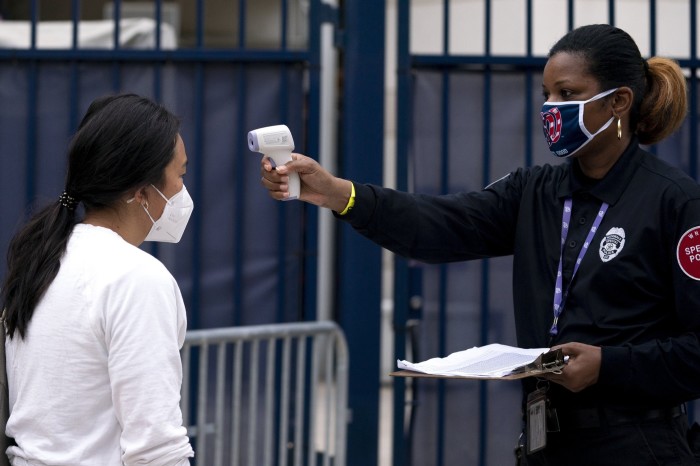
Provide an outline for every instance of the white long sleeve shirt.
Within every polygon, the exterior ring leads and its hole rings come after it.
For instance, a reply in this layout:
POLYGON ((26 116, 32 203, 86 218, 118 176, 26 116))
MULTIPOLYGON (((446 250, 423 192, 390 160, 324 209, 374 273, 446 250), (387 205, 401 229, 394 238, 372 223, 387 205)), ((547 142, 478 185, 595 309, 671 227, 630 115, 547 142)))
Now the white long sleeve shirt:
POLYGON ((193 454, 179 408, 182 371, 179 350, 184 342, 186 327, 185 308, 177 282, 158 259, 128 243, 112 230, 78 223, 71 236, 59 272, 35 310, 24 339, 17 334, 6 342, 10 411, 7 434, 15 438, 18 445, 7 449, 14 466, 119 466, 124 465, 185 466, 193 454))

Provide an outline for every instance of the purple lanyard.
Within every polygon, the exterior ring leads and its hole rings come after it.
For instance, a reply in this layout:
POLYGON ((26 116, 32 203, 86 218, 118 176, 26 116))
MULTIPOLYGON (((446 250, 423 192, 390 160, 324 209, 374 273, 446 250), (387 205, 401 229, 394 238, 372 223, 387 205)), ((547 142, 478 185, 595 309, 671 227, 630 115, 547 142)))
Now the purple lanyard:
POLYGON ((574 267, 571 279, 567 288, 563 291, 563 278, 562 274, 563 252, 569 228, 569 223, 571 218, 572 204, 572 199, 568 197, 565 201, 562 223, 561 238, 561 249, 556 281, 554 296, 554 307, 553 305, 554 317, 553 322, 550 332, 551 336, 557 335, 558 331, 557 322, 563 310, 569 290, 574 278, 594 236, 604 217, 609 205, 603 202, 592 226, 580 251, 574 267))

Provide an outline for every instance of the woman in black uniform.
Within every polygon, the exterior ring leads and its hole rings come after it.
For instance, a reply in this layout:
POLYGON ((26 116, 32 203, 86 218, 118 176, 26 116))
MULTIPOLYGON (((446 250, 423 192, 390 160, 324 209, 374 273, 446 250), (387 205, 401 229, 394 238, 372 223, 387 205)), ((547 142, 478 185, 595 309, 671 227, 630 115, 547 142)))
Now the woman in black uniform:
POLYGON ((570 359, 562 373, 542 379, 523 379, 524 432, 519 447, 520 465, 625 465, 696 464, 684 403, 700 397, 700 187, 694 180, 640 148, 640 144, 655 144, 679 128, 687 112, 685 79, 675 61, 656 57, 644 60, 630 35, 610 25, 588 25, 569 32, 552 47, 544 71, 542 121, 548 147, 555 157, 569 157, 569 163, 518 169, 478 192, 438 196, 403 193, 371 185, 356 184, 333 176, 312 159, 298 154, 288 165, 273 170, 266 158, 262 159, 262 183, 275 200, 287 197, 286 175, 293 170, 301 175, 301 200, 330 209, 368 238, 398 254, 431 263, 458 261, 513 254, 514 306, 518 346, 525 348, 560 346, 570 359))

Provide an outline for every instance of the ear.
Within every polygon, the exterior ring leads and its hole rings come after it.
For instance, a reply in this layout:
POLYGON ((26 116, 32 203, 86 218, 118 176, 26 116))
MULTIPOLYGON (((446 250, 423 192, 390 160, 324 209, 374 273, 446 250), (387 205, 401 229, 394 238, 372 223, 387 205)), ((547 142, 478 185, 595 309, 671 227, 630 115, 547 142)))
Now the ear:
POLYGON ((139 188, 130 196, 128 198, 126 202, 130 204, 134 204, 141 205, 148 202, 148 198, 146 186, 139 188))
POLYGON ((628 87, 624 86, 619 88, 612 94, 612 98, 611 102, 614 116, 619 118, 626 115, 630 111, 632 104, 634 96, 633 91, 628 87))

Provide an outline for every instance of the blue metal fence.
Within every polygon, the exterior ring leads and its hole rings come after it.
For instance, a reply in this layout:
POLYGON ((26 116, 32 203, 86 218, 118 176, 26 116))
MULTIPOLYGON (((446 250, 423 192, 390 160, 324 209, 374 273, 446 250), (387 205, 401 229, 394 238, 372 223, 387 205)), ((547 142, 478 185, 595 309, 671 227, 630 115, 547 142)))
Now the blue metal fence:
MULTIPOLYGON (((236 46, 218 49, 207 45, 204 0, 197 0, 193 46, 167 47, 161 41, 164 1, 154 0, 154 46, 139 49, 123 44, 121 11, 126 2, 114 1, 112 38, 106 46, 88 48, 80 42, 80 30, 86 26, 81 0, 70 0, 71 22, 65 30, 70 46, 59 48, 41 47, 42 18, 39 0, 28 0, 26 16, 4 18, 0 26, 28 24, 29 47, 9 46, 0 49, 0 198, 4 199, 0 206, 0 250, 6 251, 9 240, 30 209, 54 201, 63 190, 67 144, 92 98, 114 92, 135 92, 163 103, 180 117, 189 161, 185 182, 195 202, 195 210, 181 242, 176 245, 145 243, 143 247, 160 259, 177 278, 187 305, 189 329, 311 320, 315 319, 316 247, 316 209, 306 209, 302 203, 281 203, 271 200, 259 184, 259 155, 249 152, 245 135, 251 129, 285 122, 292 130, 298 152, 318 153, 319 99, 319 51, 320 1, 310 1, 308 39, 304 48, 292 47, 286 39, 290 0, 279 0, 281 39, 269 49, 252 49, 247 44, 246 19, 253 1, 239 0, 237 15, 231 19, 231 27, 237 29, 236 46)), ((0 256, 0 270, 5 271, 5 253, 0 256)))
MULTIPOLYGON (((310 24, 307 48, 300 50, 291 48, 287 43, 288 0, 279 0, 281 39, 274 49, 248 49, 245 19, 250 2, 239 1, 237 18, 231 18, 232 28, 237 25, 237 46, 224 49, 206 46, 205 1, 196 1, 195 38, 193 47, 166 48, 161 45, 162 0, 153 1, 155 25, 155 47, 134 49, 120 43, 121 0, 114 1, 112 43, 103 48, 87 48, 79 43, 79 31, 86 24, 82 18, 80 0, 71 0, 70 47, 60 49, 39 47, 42 23, 38 0, 28 0, 29 17, 8 19, 28 22, 30 38, 28 48, 0 48, 1 107, 0 150, 3 159, 1 216, 4 228, 0 234, 0 249, 5 250, 8 241, 28 206, 54 199, 62 190, 67 142, 89 102, 98 95, 122 91, 137 92, 162 102, 182 118, 182 135, 191 161, 186 181, 197 206, 181 245, 145 245, 166 263, 183 285, 191 328, 296 320, 315 317, 314 301, 304 300, 304 287, 315 282, 315 211, 306 211, 300 203, 275 203, 257 186, 259 155, 248 152, 245 136, 251 128, 284 122, 293 130, 298 151, 317 153, 318 129, 318 25, 310 24)), ((310 3, 310 18, 318 20, 319 1, 310 3)))
MULTIPOLYGON (((408 0, 398 0, 397 189, 441 193, 478 189, 516 167, 549 162, 541 140, 541 128, 531 123, 536 120, 535 104, 541 100, 540 81, 546 57, 533 54, 533 0, 526 0, 522 20, 525 24, 525 53, 521 56, 493 54, 492 45, 494 36, 503 32, 493 30, 493 0, 483 0, 483 55, 459 55, 450 53, 450 15, 453 2, 442 0, 442 51, 434 54, 414 54, 410 48, 412 3, 408 0), (508 112, 494 112, 495 105, 507 106, 508 112)), ((520 385, 504 383, 433 380, 408 381, 400 377, 394 380, 393 465, 490 465, 513 464, 512 452, 519 430, 520 385)), ((395 265, 395 357, 404 360, 408 345, 415 361, 494 341, 515 344, 511 308, 510 260, 496 259, 466 264, 425 266, 397 258, 395 265)), ((650 150, 698 178, 698 107, 697 6, 695 0, 688 0, 690 55, 674 58, 688 71, 690 113, 680 133, 650 150)), ((650 55, 656 54, 658 37, 656 0, 648 0, 650 55)), ((576 0, 568 0, 566 23, 569 30, 578 25, 574 16, 576 0)), ((609 24, 616 24, 616 1, 609 0, 606 9, 609 24)))

